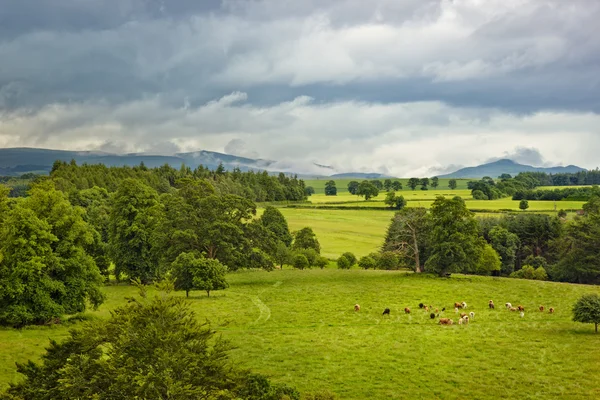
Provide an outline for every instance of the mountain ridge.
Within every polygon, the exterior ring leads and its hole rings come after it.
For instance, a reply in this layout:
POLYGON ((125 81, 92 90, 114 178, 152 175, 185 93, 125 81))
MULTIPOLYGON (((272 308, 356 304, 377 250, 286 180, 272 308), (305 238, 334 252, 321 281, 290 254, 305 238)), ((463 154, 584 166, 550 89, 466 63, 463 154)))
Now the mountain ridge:
POLYGON ((513 176, 521 172, 543 172, 551 174, 564 173, 574 173, 587 170, 574 165, 550 167, 536 167, 525 164, 521 164, 509 159, 501 159, 496 161, 491 162, 472 167, 465 167, 451 173, 437 176, 440 178, 452 178, 456 179, 465 178, 482 178, 485 176, 496 178, 505 173, 513 176))

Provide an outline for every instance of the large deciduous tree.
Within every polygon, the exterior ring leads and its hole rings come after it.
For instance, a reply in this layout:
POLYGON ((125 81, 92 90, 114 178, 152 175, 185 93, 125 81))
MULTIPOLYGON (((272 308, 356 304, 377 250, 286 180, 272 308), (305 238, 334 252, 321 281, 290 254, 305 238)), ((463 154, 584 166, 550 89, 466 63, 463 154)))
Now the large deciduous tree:
POLYGON ((514 270, 516 254, 520 244, 519 237, 515 234, 500 226, 496 226, 489 231, 490 244, 499 255, 502 263, 501 272, 505 275, 510 275, 514 270))
POLYGON ((457 183, 456 179, 450 179, 448 182, 448 186, 451 190, 455 190, 457 187, 457 183))
POLYGON ((412 189, 410 190, 415 190, 417 186, 418 186, 421 184, 421 180, 418 178, 410 178, 408 181, 407 185, 412 189))
POLYGON ((577 301, 573 307, 573 321, 577 322, 588 323, 593 323, 595 326, 595 332, 598 333, 598 324, 600 324, 600 297, 596 294, 589 294, 583 296, 577 301))
POLYGON ((276 208, 272 206, 267 206, 263 214, 260 219, 261 223, 271 232, 273 233, 278 240, 283 242, 286 246, 290 246, 293 239, 291 234, 289 230, 288 224, 285 218, 281 212, 276 208))
POLYGON ((335 182, 336 181, 330 180, 325 185, 325 195, 328 196, 333 196, 337 195, 337 188, 335 182))
POLYGON ((379 195, 379 190, 374 184, 369 181, 365 180, 365 181, 361 182, 358 189, 357 194, 360 196, 364 196, 365 200, 368 200, 379 195))
POLYGON ((29 197, 19 203, 11 210, 5 213, 0 234, 0 324, 16 326, 48 322, 63 315, 85 311, 87 302, 95 308, 103 302, 104 297, 100 289, 103 279, 92 257, 86 252, 86 248, 93 242, 95 231, 83 220, 84 212, 82 208, 72 206, 63 193, 56 190, 52 181, 47 180, 36 185, 29 191, 29 197))
POLYGON ((207 292, 207 296, 210 296, 210 291, 226 289, 229 286, 225 277, 227 268, 217 260, 204 258, 203 256, 197 253, 181 253, 173 263, 171 273, 174 279, 175 290, 184 290, 187 298, 191 290, 203 290, 207 292))
POLYGON ((436 176, 431 179, 431 185, 435 190, 439 185, 439 178, 436 176))
POLYGON ((355 181, 350 181, 347 186, 348 190, 351 194, 356 195, 358 194, 359 182, 355 181))
POLYGON ((431 227, 430 216, 425 208, 404 208, 393 217, 390 225, 388 228, 382 249, 383 252, 395 252, 399 254, 403 257, 412 261, 412 266, 415 272, 421 272, 423 264, 426 260, 427 249, 431 227))
POLYGON ((138 180, 132 179, 127 179, 122 182, 113 198, 109 223, 109 253, 115 265, 115 272, 117 276, 125 272, 130 279, 138 279, 145 283, 161 277, 162 273, 159 269, 159 250, 155 235, 157 228, 161 226, 162 219, 162 210, 156 191, 138 180))
POLYGON ((426 270, 443 275, 453 272, 476 271, 482 256, 486 242, 479 234, 478 224, 472 212, 468 210, 463 199, 456 197, 449 199, 438 197, 431 206, 432 229, 430 239, 430 256, 425 264, 426 270))
POLYGON ((315 250, 320 255, 320 244, 313 230, 309 227, 306 227, 294 233, 294 241, 292 245, 292 250, 311 249, 315 250))

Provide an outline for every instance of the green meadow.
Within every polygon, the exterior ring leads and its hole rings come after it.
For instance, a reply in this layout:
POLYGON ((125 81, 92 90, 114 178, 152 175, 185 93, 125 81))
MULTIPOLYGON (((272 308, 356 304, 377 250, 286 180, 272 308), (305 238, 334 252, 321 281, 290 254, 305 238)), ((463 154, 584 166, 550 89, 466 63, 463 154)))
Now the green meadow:
MULTIPOLYGON (((360 182, 366 179, 361 178, 339 179, 325 177, 320 179, 310 179, 304 180, 306 186, 310 186, 314 188, 316 194, 324 194, 325 184, 330 180, 334 180, 339 194, 348 193, 347 185, 352 181, 360 182)), ((452 192, 448 187, 448 183, 450 179, 439 179, 439 186, 435 189, 430 186, 429 191, 445 191, 452 192)), ((402 192, 407 192, 412 191, 407 184, 409 179, 403 178, 388 178, 394 181, 400 181, 403 187, 402 192)), ((456 179, 457 183, 457 190, 462 189, 467 190, 467 183, 474 179, 456 179)), ((420 186, 414 191, 423 192, 427 191, 421 191, 420 186)), ((386 178, 380 178, 379 180, 383 183, 386 178)))
MULTIPOLYGON (((496 399, 558 398, 581 399, 600 398, 600 347, 592 326, 571 322, 570 308, 581 294, 600 291, 598 287, 511 279, 453 275, 450 279, 401 272, 324 269, 299 271, 287 269, 272 272, 248 271, 233 273, 228 276, 231 287, 207 297, 202 293, 193 291, 190 300, 200 320, 208 320, 216 330, 234 346, 231 356, 238 365, 272 376, 275 381, 293 385, 305 393, 326 388, 342 399, 403 399, 426 398, 454 399, 475 398, 496 399), (455 301, 466 301, 475 318, 467 325, 440 326, 417 306, 421 302, 448 310, 441 315, 457 320, 452 306, 455 301), (505 302, 526 306, 524 318, 503 308, 505 302), (554 314, 536 311, 540 304, 557 309, 554 314), (490 311, 486 305, 491 298, 498 306, 490 311), (382 317, 383 308, 391 308, 390 317, 382 317), (355 302, 361 305, 360 313, 352 311, 355 302), (411 307, 411 315, 401 311, 406 307, 411 307)), ((4 386, 18 379, 13 362, 39 358, 49 339, 64 339, 68 326, 0 330, 0 385, 4 386)), ((136 289, 130 286, 106 286, 108 301, 98 311, 87 313, 95 318, 106 318, 110 310, 125 302, 125 297, 135 295, 136 289)))

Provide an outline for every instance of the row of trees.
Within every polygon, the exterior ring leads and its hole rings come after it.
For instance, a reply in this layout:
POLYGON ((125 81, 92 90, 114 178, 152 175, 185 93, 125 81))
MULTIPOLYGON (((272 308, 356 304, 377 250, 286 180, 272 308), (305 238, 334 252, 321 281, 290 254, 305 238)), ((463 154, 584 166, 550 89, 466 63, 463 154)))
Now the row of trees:
POLYGON ((484 274, 492 273, 524 278, 541 279, 548 278, 559 281, 583 283, 600 283, 600 256, 597 251, 600 246, 600 197, 594 197, 584 205, 585 215, 569 222, 543 214, 505 215, 499 218, 493 217, 478 219, 468 209, 461 198, 447 199, 439 197, 433 204, 429 213, 425 208, 404 208, 395 215, 388 229, 381 252, 395 252, 402 260, 400 265, 405 265, 417 271, 427 271, 442 274, 457 272, 484 274))
POLYGON ((536 190, 519 190, 512 195, 513 200, 551 200, 558 201, 562 200, 579 201, 587 201, 594 196, 600 196, 600 188, 597 186, 586 187, 570 188, 547 190, 540 189, 536 190))

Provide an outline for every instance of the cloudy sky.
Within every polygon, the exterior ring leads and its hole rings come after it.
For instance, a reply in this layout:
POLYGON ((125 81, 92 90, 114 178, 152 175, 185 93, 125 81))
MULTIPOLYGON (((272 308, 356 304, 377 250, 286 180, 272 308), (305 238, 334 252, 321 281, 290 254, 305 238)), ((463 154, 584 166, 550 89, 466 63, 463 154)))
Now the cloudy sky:
POLYGON ((504 156, 535 165, 575 164, 592 169, 600 165, 600 37, 597 26, 600 19, 600 1, 593 0, 89 0, 0 0, 0 145, 119 152, 143 151, 162 154, 203 149, 277 160, 306 169, 314 162, 333 166, 340 171, 384 172, 400 176, 435 174, 458 166, 473 165, 504 156))

